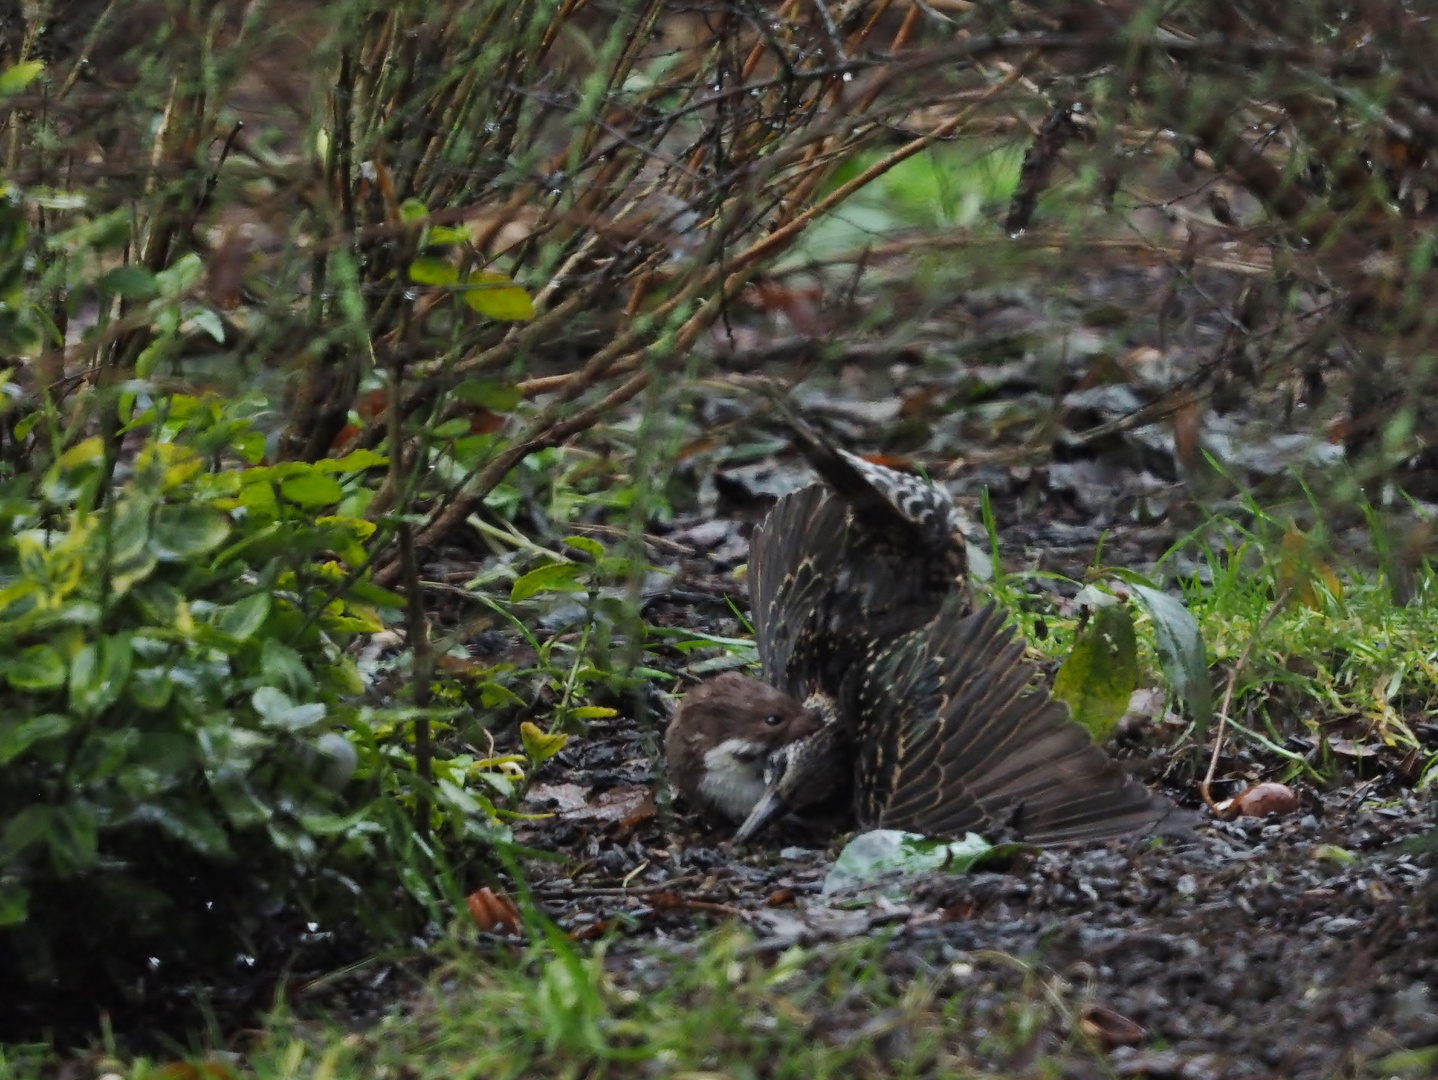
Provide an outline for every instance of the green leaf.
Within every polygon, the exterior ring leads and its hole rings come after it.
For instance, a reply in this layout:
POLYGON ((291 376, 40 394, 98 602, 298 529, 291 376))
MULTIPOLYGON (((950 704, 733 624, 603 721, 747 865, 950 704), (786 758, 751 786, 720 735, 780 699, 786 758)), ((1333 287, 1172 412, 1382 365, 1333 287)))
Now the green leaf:
POLYGON ((326 714, 326 706, 322 703, 294 704, 284 692, 272 686, 266 686, 256 690, 251 698, 251 703, 266 725, 297 733, 307 730, 323 720, 326 714))
POLYGON ((212 816, 198 803, 175 798, 149 800, 136 809, 132 820, 153 824, 207 857, 220 857, 230 854, 230 845, 226 832, 212 816))
POLYGON ((419 284, 435 286, 449 286, 459 283, 459 269, 447 260, 429 257, 423 257, 416 260, 409 265, 409 275, 412 281, 419 284))
POLYGON ((602 559, 605 555, 605 549, 601 543, 589 537, 577 536, 564 538, 563 543, 586 553, 596 560, 602 559))
POLYGON ((1178 695, 1187 705, 1201 738, 1206 734, 1212 713, 1212 700, 1205 645, 1197 622, 1180 600, 1162 591, 1130 582, 1129 587, 1145 607, 1153 623, 1160 664, 1170 684, 1178 695))
POLYGON ((411 223, 422 221, 428 216, 429 212, 423 201, 411 198, 406 200, 399 206, 399 216, 402 222, 411 223))
POLYGON ((302 507, 310 508, 333 505, 343 499, 343 489, 339 482, 332 477, 315 471, 307 471, 300 474, 287 477, 280 485, 281 494, 290 501, 302 507))
POLYGON ((533 303, 527 292, 502 273, 486 270, 471 274, 467 280, 463 295, 465 302, 478 313, 492 319, 507 321, 527 321, 533 319, 535 314, 533 303))
POLYGON ((1097 743, 1106 740, 1125 711, 1139 678, 1137 644, 1131 610, 1125 605, 1116 605, 1097 608, 1089 625, 1076 641, 1072 651, 1055 676, 1053 688, 1054 697, 1069 704, 1074 719, 1088 729, 1097 743))
POLYGON ((30 894, 28 889, 23 886, 0 881, 0 927, 23 924, 27 918, 27 907, 30 894))
POLYGON ((124 690, 130 674, 133 658, 130 636, 126 633, 103 637, 81 647, 72 658, 70 668, 70 696, 72 709, 84 717, 94 716, 113 704, 124 690))
POLYGON ((19 93, 28 87, 31 82, 43 72, 45 65, 39 61, 28 61, 10 67, 0 74, 0 97, 10 96, 19 93))
POLYGON ((115 268, 103 275, 97 283, 98 290, 103 294, 117 296, 124 299, 142 301, 151 299, 159 294, 159 286, 155 274, 143 267, 135 265, 126 265, 115 268))
POLYGON ((73 727, 73 720, 64 714, 48 713, 18 721, 0 721, 0 766, 18 757, 36 743, 65 736, 73 727))
POLYGON ((269 593, 256 593, 219 610, 213 624, 223 633, 240 641, 249 640, 263 625, 270 612, 271 598, 269 593))
POLYGON ((520 732, 525 754, 535 766, 553 757, 563 749, 568 740, 568 735, 560 733, 546 733, 532 722, 526 721, 520 724, 520 732))
POLYGON ((169 669, 158 667, 149 667, 135 670, 128 688, 129 697, 138 707, 151 711, 158 711, 164 708, 171 700, 174 684, 173 677, 169 669))
POLYGON ((488 380, 465 380, 453 389, 452 395, 464 403, 484 407, 498 413, 504 413, 513 410, 522 399, 522 393, 516 385, 488 380))
POLYGON ((512 587, 510 601, 518 602, 543 592, 568 592, 579 591, 584 588, 576 579, 580 568, 571 563, 551 563, 525 574, 515 581, 512 587))
POLYGON ((205 264, 198 254, 191 252, 183 256, 171 266, 155 275, 157 284, 161 295, 173 297, 185 293, 199 284, 205 274, 205 264))
POLYGON ((229 536, 231 525, 227 515, 211 507, 200 505, 160 506, 156 512, 150 537, 150 548, 154 555, 162 561, 181 561, 217 549, 229 536))
POLYGON ((314 469, 324 473, 353 473, 387 466, 389 461, 388 457, 369 449, 358 449, 338 459, 323 459, 315 464, 314 469))
POLYGON ((12 687, 18 690, 34 693, 57 690, 64 686, 69 667, 59 652, 51 646, 42 644, 22 649, 5 666, 5 677, 12 687))
POLYGON ((907 832, 880 829, 860 834, 848 843, 836 860, 822 887, 822 895, 827 896, 837 892, 875 884, 885 879, 909 877, 941 870, 964 874, 993 849, 993 845, 975 833, 968 833, 963 840, 942 841, 907 832))

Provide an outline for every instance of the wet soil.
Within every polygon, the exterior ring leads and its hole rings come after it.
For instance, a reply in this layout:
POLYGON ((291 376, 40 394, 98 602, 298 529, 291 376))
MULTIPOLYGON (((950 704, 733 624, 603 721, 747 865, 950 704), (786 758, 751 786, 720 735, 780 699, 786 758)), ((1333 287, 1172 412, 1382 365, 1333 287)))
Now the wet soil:
MULTIPOLYGON (((844 840, 790 821, 746 848, 728 843, 728 828, 701 820, 669 800, 657 754, 667 703, 656 693, 646 720, 622 719, 592 728, 544 769, 530 795, 529 807, 556 815, 518 831, 520 841, 570 855, 568 864, 533 864, 531 882, 543 907, 577 938, 618 934, 608 956, 617 978, 641 978, 657 947, 680 963, 698 934, 727 919, 746 924, 760 953, 880 933, 887 936, 883 967, 901 981, 923 978, 960 1000, 974 1065, 1023 1076, 1045 1055, 1057 1054, 1067 1075, 1234 1080, 1257 1077, 1316 1078, 1362 1074, 1393 1053, 1438 1045, 1438 911, 1421 842, 1438 826, 1438 802, 1412 789, 1399 752, 1385 749, 1345 762, 1329 783, 1292 780, 1301 804, 1291 815, 1219 821, 1200 805, 1195 782, 1208 757, 1178 718, 1146 718, 1129 727, 1114 752, 1132 769, 1200 815, 1190 836, 1021 855, 1001 867, 911 881, 898 898, 821 897, 821 885, 844 840), (1038 984, 1049 999, 1066 1001, 1017 1044, 993 1037, 1001 1019, 1038 984)), ((739 592, 730 569, 743 557, 743 512, 678 524, 669 541, 705 549, 669 563, 679 571, 670 593, 653 599, 647 618, 724 633, 743 633, 718 597, 739 592)), ((1074 571, 1090 559, 1104 522, 1065 524, 1051 515, 1024 515, 1008 504, 1004 551, 1042 552, 1045 566, 1074 571)), ((1231 794, 1250 779, 1280 775, 1285 761, 1251 744, 1231 745, 1221 759, 1215 795, 1231 794)), ((1158 554, 1165 532, 1136 526, 1106 533, 1112 561, 1137 567, 1158 554)), ((676 658, 676 664, 702 668, 718 651, 676 658)), ((1308 749, 1296 722, 1287 748, 1308 749)), ((1433 729, 1421 728, 1428 755, 1438 748, 1433 729)), ((843 1023, 814 1037, 841 1037, 843 1023)))

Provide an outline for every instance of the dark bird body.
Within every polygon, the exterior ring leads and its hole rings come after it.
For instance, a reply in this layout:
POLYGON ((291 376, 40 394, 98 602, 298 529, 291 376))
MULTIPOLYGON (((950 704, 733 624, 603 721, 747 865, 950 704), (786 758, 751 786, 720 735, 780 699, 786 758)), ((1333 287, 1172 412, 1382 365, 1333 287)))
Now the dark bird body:
POLYGON ((1034 673, 1001 612, 991 604, 973 611, 961 582, 966 565, 963 520, 946 492, 918 478, 876 465, 833 447, 797 422, 795 435, 822 481, 780 499, 753 537, 750 556, 751 608, 766 684, 731 674, 704 684, 687 696, 665 737, 672 781, 690 803, 742 823, 737 838, 746 839, 780 814, 842 799, 850 803, 859 824, 940 836, 1003 830, 1037 844, 1060 844, 1159 829, 1177 811, 1130 778, 1069 718, 1066 707, 1030 685, 1034 673))

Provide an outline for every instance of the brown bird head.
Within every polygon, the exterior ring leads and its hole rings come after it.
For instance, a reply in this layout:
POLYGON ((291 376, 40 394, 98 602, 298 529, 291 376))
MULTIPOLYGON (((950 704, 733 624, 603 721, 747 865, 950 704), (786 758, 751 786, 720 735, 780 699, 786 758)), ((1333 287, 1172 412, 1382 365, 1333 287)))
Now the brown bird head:
POLYGON ((666 734, 665 745, 671 782, 686 800, 701 810, 716 812, 736 822, 745 820, 767 794, 766 771, 770 757, 780 748, 817 734, 824 726, 823 715, 764 683, 730 672, 703 683, 686 695, 666 734))

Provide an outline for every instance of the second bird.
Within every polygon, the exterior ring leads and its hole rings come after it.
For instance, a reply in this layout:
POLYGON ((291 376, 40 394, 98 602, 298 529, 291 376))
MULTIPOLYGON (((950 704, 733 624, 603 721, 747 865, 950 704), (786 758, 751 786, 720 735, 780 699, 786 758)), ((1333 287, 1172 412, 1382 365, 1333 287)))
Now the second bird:
POLYGON ((933 836, 1006 833, 1040 845, 1056 845, 1178 827, 1178 809, 1130 778, 1068 717, 1067 707, 1031 686, 1034 671, 1000 610, 991 604, 973 611, 963 584, 965 549, 963 520, 946 491, 920 478, 883 467, 834 447, 797 421, 795 439, 822 481, 781 498, 752 538, 749 568, 752 616, 766 683, 729 673, 689 692, 671 724, 665 742, 672 784, 692 805, 742 823, 735 838, 745 840, 787 812, 848 803, 859 826, 898 829, 933 836))

